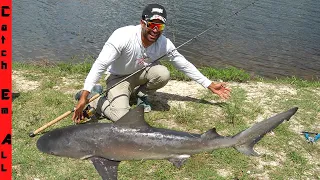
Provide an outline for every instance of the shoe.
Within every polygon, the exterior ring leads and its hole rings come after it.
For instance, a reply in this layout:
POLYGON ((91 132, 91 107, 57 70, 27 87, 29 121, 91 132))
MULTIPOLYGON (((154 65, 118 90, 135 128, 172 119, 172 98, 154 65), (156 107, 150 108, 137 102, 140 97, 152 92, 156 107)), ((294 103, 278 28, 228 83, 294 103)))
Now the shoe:
POLYGON ((143 97, 138 97, 137 100, 137 106, 142 105, 144 108, 144 112, 147 113, 151 111, 151 105, 148 100, 147 97, 148 96, 141 96, 143 97))
MULTIPOLYGON (((103 88, 100 84, 96 84, 92 89, 88 97, 87 98, 87 99, 91 99, 94 95, 99 94, 101 94, 103 92, 103 88)), ((82 94, 82 90, 81 90, 77 92, 75 96, 75 100, 79 101, 82 94)))

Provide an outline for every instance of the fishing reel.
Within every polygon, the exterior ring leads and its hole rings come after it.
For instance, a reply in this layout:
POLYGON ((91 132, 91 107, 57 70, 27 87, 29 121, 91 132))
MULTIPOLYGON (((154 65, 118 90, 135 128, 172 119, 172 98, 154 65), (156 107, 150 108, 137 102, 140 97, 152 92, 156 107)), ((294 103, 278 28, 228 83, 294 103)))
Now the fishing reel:
POLYGON ((82 124, 86 123, 91 120, 94 116, 96 112, 95 109, 96 108, 94 108, 89 105, 87 105, 85 109, 84 108, 83 113, 84 119, 80 120, 81 121, 77 124, 82 124))
POLYGON ((309 143, 314 143, 318 140, 320 139, 320 134, 319 133, 311 132, 304 131, 302 132, 301 132, 304 136, 308 142, 309 143), (314 137, 313 137, 310 135, 314 135, 314 137))

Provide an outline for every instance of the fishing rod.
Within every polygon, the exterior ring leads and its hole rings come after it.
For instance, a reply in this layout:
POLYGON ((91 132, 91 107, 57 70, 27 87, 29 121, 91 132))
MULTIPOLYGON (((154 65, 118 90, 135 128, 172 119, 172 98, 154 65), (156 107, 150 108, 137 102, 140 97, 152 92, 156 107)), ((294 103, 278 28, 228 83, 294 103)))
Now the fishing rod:
MULTIPOLYGON (((138 73, 144 70, 148 67, 149 67, 161 59, 171 54, 178 49, 192 41, 198 37, 205 33, 211 29, 215 27, 219 27, 219 23, 215 23, 200 33, 190 39, 177 47, 169 52, 168 52, 155 60, 152 62, 146 65, 142 68, 138 70, 127 76, 121 80, 110 87, 109 87, 104 91, 99 94, 97 94, 89 99, 88 103, 87 104, 91 102, 109 91, 111 89, 128 79, 138 73)), ((66 112, 55 119, 46 124, 34 131, 29 133, 29 137, 33 137, 40 132, 47 128, 63 119, 68 116, 76 110, 73 109, 71 110, 66 112)), ((253 2, 242 8, 224 19, 225 22, 233 17, 237 15, 242 11, 254 5, 258 0, 254 0, 253 2)))

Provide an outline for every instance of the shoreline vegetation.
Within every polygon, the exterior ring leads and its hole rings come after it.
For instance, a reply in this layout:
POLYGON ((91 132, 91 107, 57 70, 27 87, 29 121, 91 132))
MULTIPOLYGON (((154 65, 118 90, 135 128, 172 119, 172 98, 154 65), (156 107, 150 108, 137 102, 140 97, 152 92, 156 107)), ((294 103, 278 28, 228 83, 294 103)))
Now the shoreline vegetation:
MULTIPOLYGON (((298 77, 292 76, 283 77, 275 78, 266 78, 259 76, 255 75, 251 75, 247 72, 241 69, 234 67, 230 66, 225 68, 199 67, 198 68, 204 75, 213 80, 239 82, 254 81, 258 81, 276 83, 281 83, 295 85, 301 87, 320 87, 320 77, 316 77, 310 80, 306 80, 298 77)), ((79 63, 65 62, 54 62, 46 60, 39 61, 21 62, 13 62, 12 65, 13 69, 18 68, 24 68, 28 69, 41 68, 49 67, 51 71, 56 71, 56 72, 87 75, 91 68, 91 66, 94 61, 92 58, 88 57, 84 61, 79 63)), ((176 69, 172 64, 165 60, 161 60, 160 63, 168 68, 171 73, 171 80, 190 81, 191 79, 186 76, 181 72, 176 69)))
MULTIPOLYGON (((119 179, 233 179, 320 179, 320 141, 309 143, 300 132, 307 131, 320 133, 320 81, 312 81, 304 80, 294 77, 271 79, 250 76, 250 74, 240 69, 230 67, 223 69, 215 69, 207 67, 199 68, 202 73, 214 81, 225 81, 232 90, 232 97, 226 101, 221 100, 200 85, 189 79, 165 61, 160 62, 167 66, 171 73, 171 81, 165 86, 149 97, 154 111, 145 114, 146 121, 152 126, 196 133, 203 133, 212 128, 216 127, 218 133, 224 136, 231 136, 249 127, 255 123, 296 106, 300 107, 298 111, 289 121, 282 124, 272 132, 267 134, 254 148, 262 156, 256 157, 246 156, 231 148, 217 150, 210 152, 193 155, 179 170, 166 160, 126 161, 120 163, 118 174, 119 179)), ((44 61, 34 63, 12 62, 12 91, 20 94, 13 99, 13 107, 12 124, 13 132, 12 139, 13 143, 12 172, 13 179, 51 180, 58 179, 101 179, 90 161, 50 156, 39 152, 36 147, 36 142, 40 135, 30 139, 28 134, 64 113, 72 109, 75 104, 74 94, 82 88, 84 80, 93 62, 89 60, 82 63, 55 63, 44 61)), ((46 129, 43 133, 56 128, 72 125, 71 117, 68 117, 46 129)), ((102 77, 100 83, 106 88, 102 77)), ((99 122, 109 122, 107 119, 99 122)))

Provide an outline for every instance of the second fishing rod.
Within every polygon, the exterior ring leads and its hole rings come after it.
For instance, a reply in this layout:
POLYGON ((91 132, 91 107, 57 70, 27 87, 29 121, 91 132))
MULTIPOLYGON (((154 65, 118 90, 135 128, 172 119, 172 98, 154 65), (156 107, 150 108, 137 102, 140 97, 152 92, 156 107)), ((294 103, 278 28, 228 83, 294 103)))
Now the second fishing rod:
MULTIPOLYGON (((89 99, 87 103, 87 104, 93 101, 99 97, 105 94, 111 89, 118 85, 127 80, 131 77, 144 70, 148 67, 150 67, 165 57, 168 56, 178 49, 192 41, 203 34, 207 32, 211 29, 215 27, 219 27, 220 23, 224 23, 233 17, 237 15, 242 11, 254 5, 258 0, 256 0, 251 3, 237 11, 233 13, 229 16, 225 18, 223 22, 221 22, 213 23, 212 25, 190 39, 177 47, 169 52, 159 57, 152 62, 144 66, 140 69, 128 75, 118 82, 111 86, 106 88, 106 90, 105 90, 99 94, 97 94, 89 99)), ((34 131, 29 134, 30 137, 33 137, 40 132, 70 115, 70 114, 74 112, 74 109, 71 110, 66 112, 55 119, 46 124, 34 131)))

